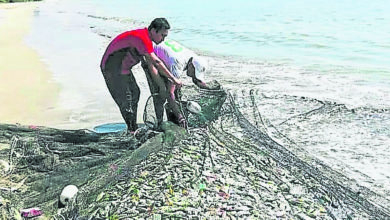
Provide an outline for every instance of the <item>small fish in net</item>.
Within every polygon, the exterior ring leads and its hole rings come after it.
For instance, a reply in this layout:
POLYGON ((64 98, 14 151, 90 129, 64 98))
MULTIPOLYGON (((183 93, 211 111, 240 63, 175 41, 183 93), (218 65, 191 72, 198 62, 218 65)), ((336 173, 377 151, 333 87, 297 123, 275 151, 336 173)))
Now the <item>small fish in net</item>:
MULTIPOLYGON (((214 120, 219 116, 222 106, 226 99, 226 93, 223 89, 214 90, 200 89, 195 86, 191 86, 185 87, 179 93, 176 101, 182 114, 185 118, 189 127, 203 127, 205 124, 214 120), (188 107, 191 102, 198 104, 200 107, 200 112, 198 113, 193 112, 189 111, 188 107)), ((157 121, 156 114, 154 109, 153 100, 153 94, 147 100, 144 111, 143 118, 145 124, 151 128, 157 128, 157 121)), ((164 116, 164 120, 169 120, 175 122, 172 116, 170 111, 166 103, 166 112, 164 116)))

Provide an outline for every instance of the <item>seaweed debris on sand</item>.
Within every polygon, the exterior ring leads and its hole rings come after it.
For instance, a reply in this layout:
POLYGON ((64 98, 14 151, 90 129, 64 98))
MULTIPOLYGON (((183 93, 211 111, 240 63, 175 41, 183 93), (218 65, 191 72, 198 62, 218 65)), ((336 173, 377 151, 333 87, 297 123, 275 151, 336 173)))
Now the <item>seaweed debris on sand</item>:
POLYGON ((137 148, 137 138, 126 134, 96 134, 84 130, 66 131, 39 127, 27 128, 22 126, 0 125, 0 144, 10 146, 2 149, 0 158, 10 163, 10 170, 2 175, 0 197, 2 214, 13 214, 20 209, 38 206, 47 216, 56 219, 152 219, 164 219, 170 217, 189 219, 345 219, 389 219, 389 210, 381 205, 381 199, 376 194, 328 167, 314 158, 301 158, 273 140, 261 126, 261 122, 252 93, 239 97, 233 92, 199 90, 191 87, 183 95, 184 99, 197 101, 206 113, 200 116, 186 114, 191 126, 187 131, 171 123, 164 123, 163 131, 148 139, 137 148), (69 184, 78 185, 79 191, 78 196, 63 208, 57 208, 58 197, 63 187, 69 184))

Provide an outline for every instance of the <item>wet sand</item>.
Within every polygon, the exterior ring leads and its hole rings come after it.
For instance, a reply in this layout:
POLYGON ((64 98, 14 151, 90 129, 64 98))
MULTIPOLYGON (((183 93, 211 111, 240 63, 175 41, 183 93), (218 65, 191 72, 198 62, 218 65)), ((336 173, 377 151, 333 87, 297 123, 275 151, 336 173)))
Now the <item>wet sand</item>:
POLYGON ((2 106, 0 109, 0 121, 3 123, 17 123, 29 125, 52 125, 66 117, 66 111, 51 111, 57 104, 59 91, 60 91, 59 85, 53 82, 52 75, 40 58, 37 53, 24 42, 24 38, 30 31, 31 22, 34 10, 40 3, 17 3, 13 4, 0 4, 0 10, 2 15, 0 21, 0 52, 1 56, 0 61, 0 74, 1 78, 0 85, 0 102, 2 106))
MULTIPOLYGON (((109 40, 97 36, 88 29, 77 29, 78 25, 77 21, 70 20, 62 21, 55 17, 47 17, 46 11, 41 8, 51 4, 45 2, 0 4, 0 44, 5 46, 0 46, 0 75, 2 79, 0 83, 0 102, 4 107, 0 108, 0 123, 45 126, 63 129, 89 129, 101 124, 117 122, 124 122, 117 107, 107 89, 99 68, 100 59, 109 40), (73 41, 76 45, 70 46, 68 40, 69 36, 77 37, 73 41), (47 42, 54 38, 58 39, 47 44, 47 42), (39 23, 45 20, 49 23, 39 23), (55 19, 48 22, 47 19, 55 19), (89 56, 94 53, 97 56, 89 56), (79 57, 83 57, 81 63, 79 57)), ((145 103, 150 94, 144 73, 138 65, 133 71, 141 90, 141 95, 137 120, 139 124, 143 122, 142 117, 145 103)))

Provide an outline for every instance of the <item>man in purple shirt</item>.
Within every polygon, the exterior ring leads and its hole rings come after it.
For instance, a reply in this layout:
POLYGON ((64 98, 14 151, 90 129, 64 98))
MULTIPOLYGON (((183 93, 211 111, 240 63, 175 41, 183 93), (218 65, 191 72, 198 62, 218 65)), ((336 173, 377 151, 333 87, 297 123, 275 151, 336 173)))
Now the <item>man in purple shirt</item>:
POLYGON ((137 128, 136 120, 138 103, 140 95, 140 90, 136 82, 131 69, 133 66, 141 62, 147 76, 150 89, 152 94, 160 94, 154 99, 157 118, 160 123, 162 120, 163 110, 158 107, 163 105, 158 102, 165 102, 164 92, 160 92, 165 90, 165 83, 159 74, 150 73, 149 69, 155 68, 166 77, 180 88, 182 84, 180 80, 173 76, 171 72, 166 67, 162 61, 154 53, 152 41, 157 44, 161 43, 168 34, 170 26, 165 18, 156 18, 151 23, 148 28, 134 30, 125 32, 114 38, 108 46, 103 56, 100 66, 108 88, 111 95, 118 106, 123 117, 127 125, 129 131, 135 131, 137 128))

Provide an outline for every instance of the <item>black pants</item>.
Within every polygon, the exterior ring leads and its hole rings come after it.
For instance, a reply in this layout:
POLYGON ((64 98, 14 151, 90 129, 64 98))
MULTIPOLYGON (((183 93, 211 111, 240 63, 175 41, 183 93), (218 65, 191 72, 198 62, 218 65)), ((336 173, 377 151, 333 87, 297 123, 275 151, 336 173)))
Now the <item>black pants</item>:
POLYGON ((108 58, 106 63, 105 68, 102 72, 106 82, 109 91, 112 97, 118 106, 122 116, 126 123, 129 131, 135 131, 137 128, 137 113, 138 103, 140 96, 140 89, 137 83, 131 70, 130 69, 130 74, 126 75, 121 74, 121 68, 122 60, 125 55, 126 51, 118 51, 113 54, 108 58))
MULTIPOLYGON (((146 62, 141 60, 141 65, 146 75, 147 81, 149 86, 150 92, 153 98, 153 102, 156 115, 157 123, 154 128, 159 129, 163 119, 164 108, 163 107, 166 100, 166 89, 165 87, 164 91, 160 91, 160 89, 156 83, 154 81, 151 76, 147 65, 146 62)), ((162 80, 167 80, 164 76, 162 80)))

